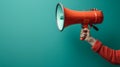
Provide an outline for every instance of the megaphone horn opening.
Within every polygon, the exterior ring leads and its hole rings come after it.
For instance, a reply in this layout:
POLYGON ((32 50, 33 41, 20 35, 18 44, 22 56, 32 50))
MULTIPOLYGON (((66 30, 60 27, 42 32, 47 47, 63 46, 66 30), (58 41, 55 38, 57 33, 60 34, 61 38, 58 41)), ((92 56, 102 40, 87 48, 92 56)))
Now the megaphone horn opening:
POLYGON ((55 11, 56 16, 57 26, 60 31, 63 31, 64 27, 64 8, 62 4, 60 3, 58 3, 56 7, 56 13, 55 11))

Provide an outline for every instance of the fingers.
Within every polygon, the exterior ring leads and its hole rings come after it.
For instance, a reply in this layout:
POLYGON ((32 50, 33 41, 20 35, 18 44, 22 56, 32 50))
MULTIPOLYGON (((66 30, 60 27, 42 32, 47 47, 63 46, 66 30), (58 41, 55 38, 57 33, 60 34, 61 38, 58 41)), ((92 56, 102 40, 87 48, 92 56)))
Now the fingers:
POLYGON ((87 34, 81 34, 80 40, 85 40, 85 39, 87 36, 87 34))
POLYGON ((89 29, 87 28, 85 28, 81 30, 80 40, 85 40, 90 34, 89 33, 89 29))
POLYGON ((82 30, 80 37, 81 40, 84 40, 87 36, 88 35, 87 32, 89 31, 85 30, 82 30))

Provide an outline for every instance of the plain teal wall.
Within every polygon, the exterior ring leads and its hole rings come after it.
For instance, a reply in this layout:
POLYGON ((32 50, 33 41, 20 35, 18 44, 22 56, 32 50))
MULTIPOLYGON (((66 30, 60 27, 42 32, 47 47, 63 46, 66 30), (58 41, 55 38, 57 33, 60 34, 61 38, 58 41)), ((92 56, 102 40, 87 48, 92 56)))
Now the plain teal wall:
POLYGON ((120 49, 120 35, 119 37, 120 31, 120 6, 119 8, 120 1, 118 0, 68 0, 0 0, 0 67, 118 67, 118 66, 111 64, 102 58, 96 53, 91 50, 91 46, 86 42, 82 41, 79 40, 80 31, 81 29, 81 25, 74 25, 67 28, 61 33, 57 28, 55 16, 55 12, 56 4, 60 1, 65 7, 76 10, 88 10, 91 8, 97 8, 103 11, 104 13, 104 20, 102 24, 96 26, 98 26, 100 30, 100 31, 96 32, 95 30, 91 29, 91 35, 96 38, 100 40, 106 45, 112 48, 116 49, 120 49))

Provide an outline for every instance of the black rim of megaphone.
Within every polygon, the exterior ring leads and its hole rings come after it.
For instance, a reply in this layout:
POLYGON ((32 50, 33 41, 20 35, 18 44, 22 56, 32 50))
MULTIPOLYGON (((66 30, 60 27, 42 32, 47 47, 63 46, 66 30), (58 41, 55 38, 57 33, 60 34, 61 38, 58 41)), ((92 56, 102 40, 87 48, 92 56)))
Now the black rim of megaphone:
MULTIPOLYGON (((58 6, 61 6, 62 9, 64 14, 64 8, 63 5, 60 3, 57 4, 57 6, 56 6, 56 11, 55 14, 56 14, 56 19, 57 19, 57 9, 58 9, 58 6)), ((63 23, 63 28, 61 30, 58 28, 62 32, 64 28, 64 23, 63 23)), ((56 20, 57 23, 57 27, 58 27, 58 21, 56 20)), ((64 21, 63 21, 64 22, 64 21)))

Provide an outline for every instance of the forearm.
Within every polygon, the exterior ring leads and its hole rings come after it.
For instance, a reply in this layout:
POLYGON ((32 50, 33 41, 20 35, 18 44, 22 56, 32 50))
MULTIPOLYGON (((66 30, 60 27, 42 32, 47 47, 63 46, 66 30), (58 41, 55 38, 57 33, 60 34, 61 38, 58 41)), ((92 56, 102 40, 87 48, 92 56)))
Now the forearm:
POLYGON ((103 45, 101 42, 93 38, 89 39, 91 40, 92 39, 94 41, 87 41, 92 45, 92 49, 100 55, 105 59, 110 62, 114 64, 120 64, 120 50, 115 50, 103 45))

